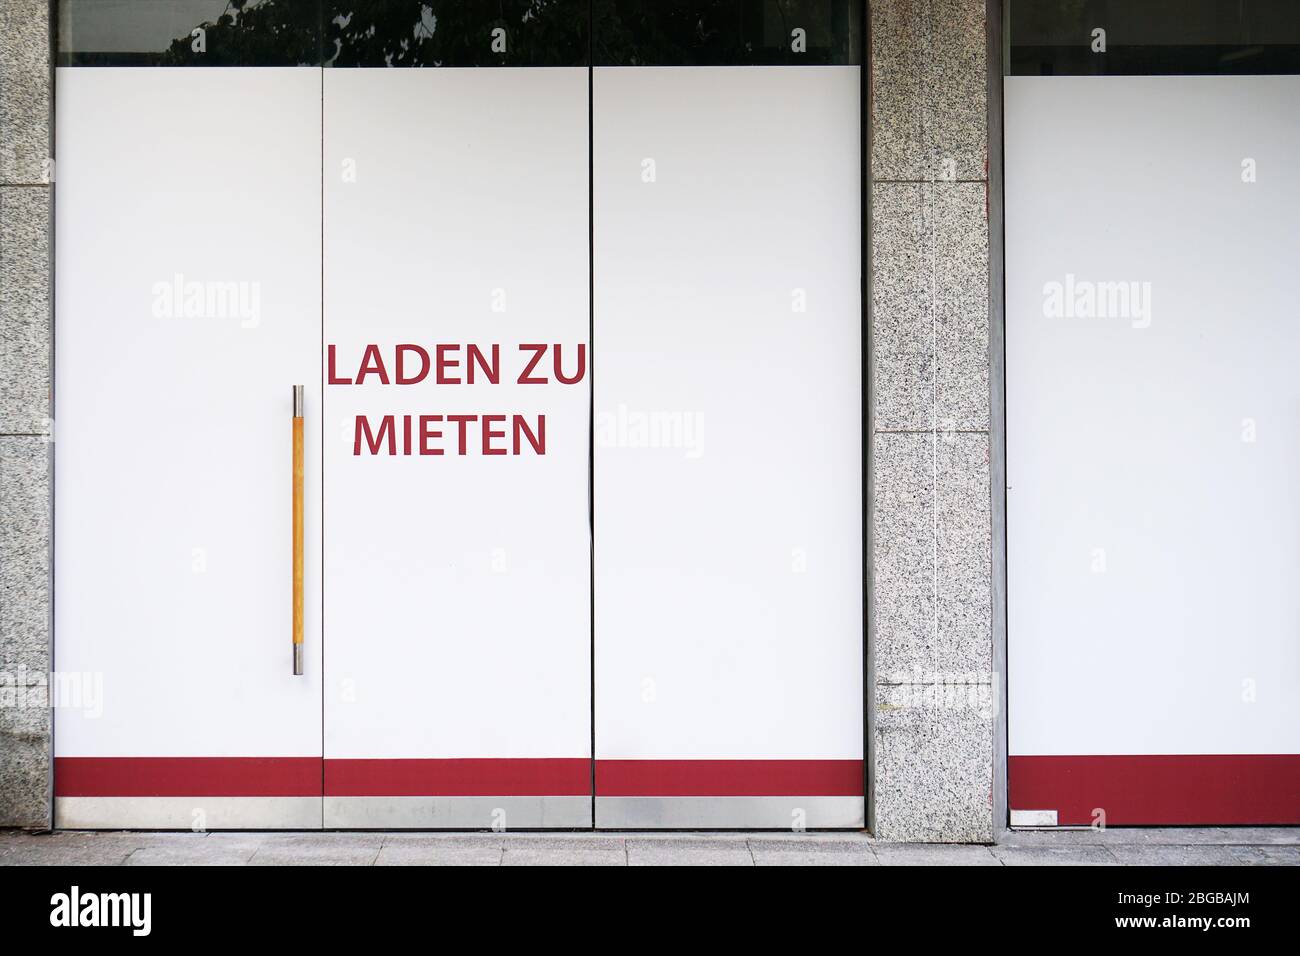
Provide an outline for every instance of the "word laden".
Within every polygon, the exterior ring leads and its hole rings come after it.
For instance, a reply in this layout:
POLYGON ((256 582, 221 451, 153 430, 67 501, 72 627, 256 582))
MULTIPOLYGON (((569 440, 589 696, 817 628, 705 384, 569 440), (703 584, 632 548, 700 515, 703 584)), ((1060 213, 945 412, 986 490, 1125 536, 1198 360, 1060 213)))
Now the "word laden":
MULTIPOLYGON (((476 384, 476 368, 488 384, 501 384, 500 344, 489 345, 486 355, 479 345, 435 344, 433 358, 424 347, 414 344, 399 344, 394 347, 393 373, 391 378, 379 345, 369 343, 365 348, 354 379, 337 375, 336 345, 328 345, 328 385, 361 385, 372 375, 381 385, 416 385, 422 383, 434 372, 434 383, 439 385, 476 384), (466 351, 463 364, 460 355, 462 348, 466 351), (417 362, 415 370, 408 362, 417 362)), ((519 344, 519 352, 531 354, 517 380, 520 385, 550 385, 544 368, 538 372, 548 350, 553 348, 552 366, 556 382, 570 386, 584 379, 586 368, 586 344, 577 344, 576 372, 570 376, 563 372, 563 347, 558 344, 519 344)))
MULTIPOLYGON (((484 456, 520 455, 530 448, 535 455, 546 455, 546 415, 540 414, 532 421, 520 414, 405 414, 379 416, 374 424, 366 415, 356 415, 353 442, 353 456, 363 455, 363 447, 371 455, 445 455, 443 424, 455 426, 455 453, 464 457, 472 449, 484 456)), ((425 382, 441 385, 501 384, 501 345, 435 344, 432 351, 414 343, 395 344, 389 362, 378 344, 366 344, 353 377, 339 375, 336 345, 327 346, 328 385, 418 385, 425 382)), ((519 385, 578 384, 586 375, 586 345, 577 344, 573 373, 566 372, 562 345, 520 344, 522 370, 514 381, 519 385)))

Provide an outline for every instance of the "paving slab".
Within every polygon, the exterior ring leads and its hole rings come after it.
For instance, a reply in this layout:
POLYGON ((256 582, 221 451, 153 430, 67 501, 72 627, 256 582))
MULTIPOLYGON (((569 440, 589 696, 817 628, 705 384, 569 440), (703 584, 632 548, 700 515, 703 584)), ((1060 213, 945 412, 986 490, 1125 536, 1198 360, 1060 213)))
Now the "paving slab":
POLYGON ((676 839, 662 840, 632 839, 626 840, 628 865, 744 866, 754 866, 754 859, 743 836, 739 840, 693 839, 676 839))
POLYGON ((628 854, 624 847, 587 848, 574 846, 534 846, 528 843, 506 847, 501 863, 506 866, 592 866, 628 866, 628 854))
POLYGON ((61 833, 35 834, 5 834, 0 843, 0 865, 119 865, 145 842, 138 835, 115 833, 61 833))
POLYGON ((245 853, 250 857, 269 840, 277 838, 278 834, 257 832, 240 832, 216 831, 208 834, 203 844, 204 849, 224 855, 231 855, 245 853))
POLYGON ((611 836, 594 833, 574 833, 557 835, 537 834, 515 834, 508 836, 504 843, 505 848, 511 850, 526 848, 534 850, 573 850, 580 849, 625 852, 626 839, 620 836, 611 836))
POLYGON ((1257 864, 1268 862, 1265 853, 1254 847, 1235 845, 1117 845, 1109 848, 1116 859, 1125 865, 1164 866, 1223 866, 1257 864))
POLYGON ((830 851, 839 850, 851 850, 871 846, 876 842, 864 833, 854 832, 841 834, 825 833, 755 833, 747 836, 747 842, 751 845, 761 844, 765 846, 776 847, 785 846, 811 848, 830 851))
POLYGON ((1221 829, 1225 836, 1224 842, 1245 845, 1279 845, 1300 846, 1300 828, 1292 827, 1230 827, 1221 829))
POLYGON ((504 852, 501 847, 488 844, 477 846, 452 843, 441 844, 404 842, 383 845, 372 863, 377 866, 500 866, 504 852))
POLYGON ((1257 847, 1265 859, 1262 862, 1268 865, 1277 865, 1300 866, 1300 846, 1295 845, 1283 846, 1276 846, 1264 844, 1257 847))
POLYGON ((750 837, 748 844, 757 865, 879 866, 870 840, 859 834, 847 836, 810 835, 750 837))
POLYGON ((279 835, 268 839, 260 845, 249 861, 250 865, 372 865, 379 855, 383 844, 383 834, 308 833, 289 836, 279 835))
MULTIPOLYGON (((723 846, 741 844, 746 844, 748 840, 756 836, 761 836, 775 839, 804 837, 785 831, 660 831, 650 830, 648 831, 615 831, 609 834, 627 841, 639 840, 663 844, 703 844, 723 846)), ((581 836, 584 834, 573 834, 573 836, 581 836)))
POLYGON ((872 848, 881 865, 889 866, 910 866, 914 865, 937 866, 994 866, 1001 865, 986 846, 958 844, 918 844, 878 843, 872 848))
POLYGON ((880 862, 873 852, 868 848, 850 850, 846 852, 796 847, 786 847, 776 848, 751 845, 751 852, 756 866, 879 866, 880 862))
POLYGON ((146 845, 137 849, 126 858, 124 864, 130 866, 238 866, 247 865, 261 845, 245 841, 241 843, 204 840, 193 845, 167 844, 146 845))
POLYGON ((1034 866, 1115 866, 1120 865, 1111 848, 1104 846, 1044 846, 1014 847, 999 846, 991 848, 991 853, 1002 865, 1013 866, 1029 865, 1034 866))
POLYGON ((463 834, 458 833, 397 832, 389 832, 375 835, 380 836, 384 847, 395 846, 427 847, 432 849, 455 847, 473 849, 490 848, 503 849, 507 838, 502 834, 480 833, 463 834))

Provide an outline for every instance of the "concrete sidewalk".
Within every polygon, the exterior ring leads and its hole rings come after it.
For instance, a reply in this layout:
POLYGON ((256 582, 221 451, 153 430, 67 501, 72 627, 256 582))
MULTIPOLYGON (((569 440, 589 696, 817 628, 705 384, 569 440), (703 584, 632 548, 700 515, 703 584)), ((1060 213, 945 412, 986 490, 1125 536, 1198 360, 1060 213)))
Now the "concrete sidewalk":
POLYGON ((602 833, 534 834, 367 832, 236 832, 186 833, 63 832, 40 834, 0 830, 0 865, 94 864, 99 865, 929 865, 1300 865, 1300 828, 1197 828, 1193 829, 1114 829, 1106 831, 1016 831, 997 846, 881 843, 861 833, 715 833, 602 833))

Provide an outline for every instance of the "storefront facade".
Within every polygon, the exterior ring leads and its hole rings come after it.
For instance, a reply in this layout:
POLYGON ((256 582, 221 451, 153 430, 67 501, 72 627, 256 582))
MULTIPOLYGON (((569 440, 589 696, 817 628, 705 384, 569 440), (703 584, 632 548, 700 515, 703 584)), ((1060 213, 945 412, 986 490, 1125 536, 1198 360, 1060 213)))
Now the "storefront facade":
POLYGON ((1300 559, 1266 524, 1287 515, 1289 443, 1233 467, 1199 424, 1247 394, 1256 426, 1282 435, 1296 399, 1280 370, 1253 363, 1230 299, 1175 298, 1228 242, 1256 290, 1244 305, 1282 363, 1291 354, 1281 290, 1298 197, 1275 180, 1200 248, 1171 214, 1205 169, 1185 160, 1209 123, 1269 168, 1296 168, 1293 18, 1278 5, 1196 19, 1172 59, 1166 14, 979 2, 631 3, 381 5, 359 13, 333 3, 173 4, 3 2, 3 321, 3 657, 15 706, 0 708, 0 823, 74 828, 869 829, 887 840, 989 841, 1007 826, 1298 823, 1297 611, 1281 584, 1300 559), (1124 412, 1144 390, 1191 391, 1196 357, 1237 354, 1234 377, 1201 405, 1156 405, 1140 428, 1124 412), (1251 514, 1180 538, 1178 519, 1246 483, 1257 489, 1251 514), (1180 497, 1104 480, 1137 460, 1144 476, 1203 475, 1180 497), (1196 542, 1242 549, 1229 572, 1168 565, 1196 542), (1078 225, 1105 203, 1152 204, 1143 216, 1078 225), (1212 653, 1230 622, 1209 588, 1217 580, 1237 612, 1232 653, 1212 653), (1128 310, 1085 314, 1081 281, 1128 310), (1080 468, 1073 434, 1086 435, 1102 475, 1080 468), (1168 422, 1187 442, 1174 448, 1142 439, 1168 422), (1280 581, 1250 615, 1240 606, 1270 574, 1280 581), (1164 196, 1146 170, 1173 167, 1180 177, 1164 196), (1081 121, 1097 132, 1090 148, 1069 141, 1081 121), (1153 113, 1168 127, 1134 151, 1153 113))

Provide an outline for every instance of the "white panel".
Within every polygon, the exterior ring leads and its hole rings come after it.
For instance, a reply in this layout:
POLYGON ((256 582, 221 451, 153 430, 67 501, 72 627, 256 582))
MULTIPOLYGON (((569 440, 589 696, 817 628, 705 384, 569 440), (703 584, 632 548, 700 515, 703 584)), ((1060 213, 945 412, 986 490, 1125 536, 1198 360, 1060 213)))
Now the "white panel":
POLYGON ((1300 77, 1013 77, 1006 80, 1007 388, 1010 753, 1017 754, 1297 753, 1300 749, 1300 379, 1294 372, 1300 341, 1294 289, 1300 237, 1300 125, 1296 121, 1300 77), (1150 283, 1150 308, 1115 317, 1052 317, 1045 312, 1045 283, 1068 281, 1150 283), (1245 159, 1257 163, 1257 182, 1242 182, 1245 159))
POLYGON ((390 364, 395 344, 501 343, 501 384, 384 386, 375 382, 327 386, 326 616, 329 637, 326 719, 326 757, 585 757, 590 753, 590 540, 588 508, 588 384, 518 385, 522 342, 562 343, 568 372, 576 367, 576 346, 588 336, 587 73, 582 69, 443 69, 419 70, 329 70, 325 82, 325 273, 327 342, 337 346, 339 375, 353 378, 366 343, 378 343, 390 364), (456 455, 455 426, 444 425, 443 456, 353 455, 356 415, 517 413, 546 416, 546 455, 456 455))
POLYGON ((102 676, 102 706, 64 706, 56 712, 56 753, 61 756, 309 756, 320 755, 320 184, 319 69, 89 69, 57 70, 56 418, 55 668, 102 676), (306 675, 291 675, 291 386, 307 386, 306 675), (217 298, 197 316, 164 297, 178 276, 212 290, 222 283, 243 283, 245 309, 222 312, 217 298))
POLYGON ((597 757, 763 758, 862 757, 862 547, 859 76, 858 67, 598 68, 594 77, 596 440, 595 483, 597 757))

